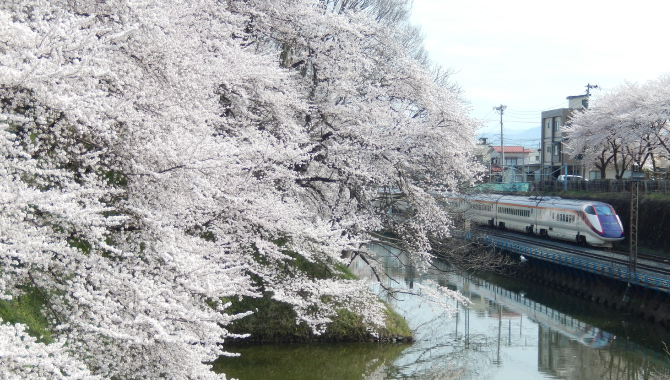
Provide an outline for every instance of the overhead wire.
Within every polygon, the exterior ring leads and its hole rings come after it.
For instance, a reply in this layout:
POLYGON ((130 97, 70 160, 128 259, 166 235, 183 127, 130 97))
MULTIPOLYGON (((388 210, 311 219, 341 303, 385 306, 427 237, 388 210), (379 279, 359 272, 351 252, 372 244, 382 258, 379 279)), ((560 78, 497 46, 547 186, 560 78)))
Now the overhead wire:
POLYGON ((515 112, 522 113, 536 113, 563 107, 564 106, 568 103, 566 99, 560 103, 549 107, 546 107, 540 110, 517 110, 512 108, 510 111, 510 109, 506 110, 513 113, 515 112))

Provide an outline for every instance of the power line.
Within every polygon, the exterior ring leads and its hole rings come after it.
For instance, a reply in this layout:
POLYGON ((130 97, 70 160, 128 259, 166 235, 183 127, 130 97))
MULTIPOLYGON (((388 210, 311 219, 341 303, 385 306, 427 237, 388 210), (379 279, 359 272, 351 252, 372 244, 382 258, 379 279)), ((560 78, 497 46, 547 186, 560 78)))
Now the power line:
POLYGON ((543 108, 539 110, 523 110, 511 109, 506 112, 508 112, 513 114, 516 113, 541 113, 541 112, 553 109, 560 108, 565 108, 566 104, 566 101, 562 101, 562 102, 553 106, 543 108))
POLYGON ((533 117, 526 117, 511 115, 507 115, 514 119, 523 120, 528 120, 533 119, 538 120, 540 119, 540 115, 537 115, 533 117))

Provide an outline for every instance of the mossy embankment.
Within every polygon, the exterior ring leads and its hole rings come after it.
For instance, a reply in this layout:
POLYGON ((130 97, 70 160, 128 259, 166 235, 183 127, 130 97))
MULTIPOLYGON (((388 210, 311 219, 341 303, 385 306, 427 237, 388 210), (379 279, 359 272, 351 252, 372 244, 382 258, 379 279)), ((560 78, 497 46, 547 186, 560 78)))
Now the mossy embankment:
POLYGON ((252 309, 255 313, 235 322, 228 328, 231 332, 241 334, 251 334, 248 338, 237 341, 237 343, 302 342, 363 342, 368 341, 389 342, 412 341, 412 333, 405 320, 386 304, 386 327, 379 329, 373 335, 361 316, 343 308, 337 309, 337 315, 329 325, 324 333, 320 335, 315 335, 305 322, 296 323, 296 314, 290 305, 272 300, 270 294, 266 294, 261 298, 246 298, 240 301, 233 301, 230 312, 241 312, 252 309))
MULTIPOLYGON (((413 341, 412 333, 406 321, 386 304, 385 316, 386 324, 383 328, 369 326, 363 320, 362 316, 352 312, 344 307, 337 308, 337 315, 329 325, 324 334, 316 335, 306 323, 296 323, 297 317, 291 305, 273 300, 271 292, 265 292, 262 298, 230 298, 231 306, 226 312, 233 313, 243 313, 251 310, 253 314, 233 322, 229 327, 229 331, 238 334, 250 334, 249 338, 237 342, 351 342, 364 342, 371 341, 384 342, 413 341)), ((44 312, 49 306, 44 291, 27 285, 21 294, 10 300, 0 300, 0 318, 2 323, 21 323, 27 326, 27 333, 45 343, 53 341, 51 330, 52 326, 47 319, 44 312)), ((286 275, 291 275, 295 271, 317 279, 336 277, 345 280, 357 279, 355 275, 350 272, 347 267, 339 263, 310 262, 297 254, 294 258, 286 263, 286 275)), ((263 288, 262 282, 258 281, 259 287, 263 288)))
MULTIPOLYGON (((412 341, 412 333, 405 320, 387 305, 386 314, 386 327, 377 330, 375 335, 371 334, 362 317, 343 308, 338 310, 337 315, 324 334, 315 335, 305 323, 296 324, 296 315, 291 306, 271 299, 270 294, 266 294, 264 298, 245 298, 240 301, 234 301, 230 311, 243 312, 252 309, 255 313, 235 322, 230 326, 231 333, 250 334, 249 338, 237 342, 319 342, 323 341, 354 342, 376 341, 383 342, 412 341)), ((21 323, 26 325, 28 334, 45 343, 52 342, 50 326, 42 311, 46 306, 44 295, 36 288, 27 288, 23 294, 10 300, 0 300, 0 317, 3 323, 21 323)))
POLYGON ((0 318, 3 323, 10 323, 12 324, 19 323, 27 325, 27 333, 42 342, 49 343, 53 341, 48 321, 41 311, 45 306, 46 302, 43 293, 37 289, 32 287, 26 287, 23 294, 14 297, 10 300, 0 300, 0 318))
MULTIPOLYGON (((387 304, 385 304, 385 326, 381 328, 367 325, 362 316, 350 311, 343 305, 334 304, 337 314, 328 325, 324 333, 318 335, 304 322, 299 322, 296 313, 291 305, 274 300, 271 292, 267 291, 259 298, 247 297, 240 299, 234 297, 227 299, 231 304, 227 311, 232 314, 252 311, 252 314, 236 321, 228 326, 228 330, 236 334, 250 334, 247 338, 235 341, 238 343, 313 342, 364 342, 369 341, 386 342, 413 341, 412 333, 406 321, 387 304)), ((287 277, 304 276, 314 279, 326 279, 337 278, 343 280, 354 280, 358 278, 344 265, 329 259, 321 260, 309 260, 286 249, 284 254, 291 258, 284 261, 283 274, 287 277)), ((256 278, 258 289, 265 289, 264 283, 256 278)), ((281 247, 285 244, 278 240, 277 245, 281 247)))

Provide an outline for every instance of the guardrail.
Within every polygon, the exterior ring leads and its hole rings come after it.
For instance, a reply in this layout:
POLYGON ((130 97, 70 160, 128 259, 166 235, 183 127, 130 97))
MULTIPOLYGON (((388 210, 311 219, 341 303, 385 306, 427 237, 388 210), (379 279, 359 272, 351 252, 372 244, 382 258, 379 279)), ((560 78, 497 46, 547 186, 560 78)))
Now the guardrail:
POLYGON ((670 280, 660 278, 652 276, 631 272, 626 269, 616 268, 610 266, 587 260, 564 255, 554 252, 545 251, 541 249, 528 247, 517 243, 510 243, 505 241, 495 240, 488 236, 477 238, 477 240, 483 243, 499 249, 517 253, 522 255, 568 267, 603 276, 635 285, 644 287, 670 294, 670 280))
MULTIPOLYGON (((546 180, 531 182, 530 185, 531 191, 553 191, 572 190, 609 193, 625 193, 630 191, 632 181, 629 179, 597 179, 588 181, 569 181, 566 183, 555 180, 546 180)), ((644 194, 649 193, 662 193, 666 194, 670 193, 670 181, 663 179, 661 180, 644 180, 636 181, 639 185, 639 192, 644 194)))

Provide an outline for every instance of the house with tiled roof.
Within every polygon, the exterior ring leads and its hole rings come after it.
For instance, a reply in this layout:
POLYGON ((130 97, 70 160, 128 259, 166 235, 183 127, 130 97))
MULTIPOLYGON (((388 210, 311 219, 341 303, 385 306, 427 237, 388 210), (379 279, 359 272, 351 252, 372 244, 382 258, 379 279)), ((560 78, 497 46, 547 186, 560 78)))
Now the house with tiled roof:
POLYGON ((491 146, 489 152, 492 163, 504 168, 509 167, 518 167, 526 165, 530 162, 530 156, 533 151, 522 146, 504 146, 504 158, 505 162, 502 162, 503 154, 503 150, 501 146, 491 146))
POLYGON ((492 175, 503 172, 505 173, 500 180, 502 182, 523 182, 534 179, 534 173, 540 166, 540 157, 539 150, 535 150, 519 146, 504 146, 504 162, 502 162, 503 158, 503 148, 500 146, 490 146, 487 156, 490 163, 490 171, 492 175))

